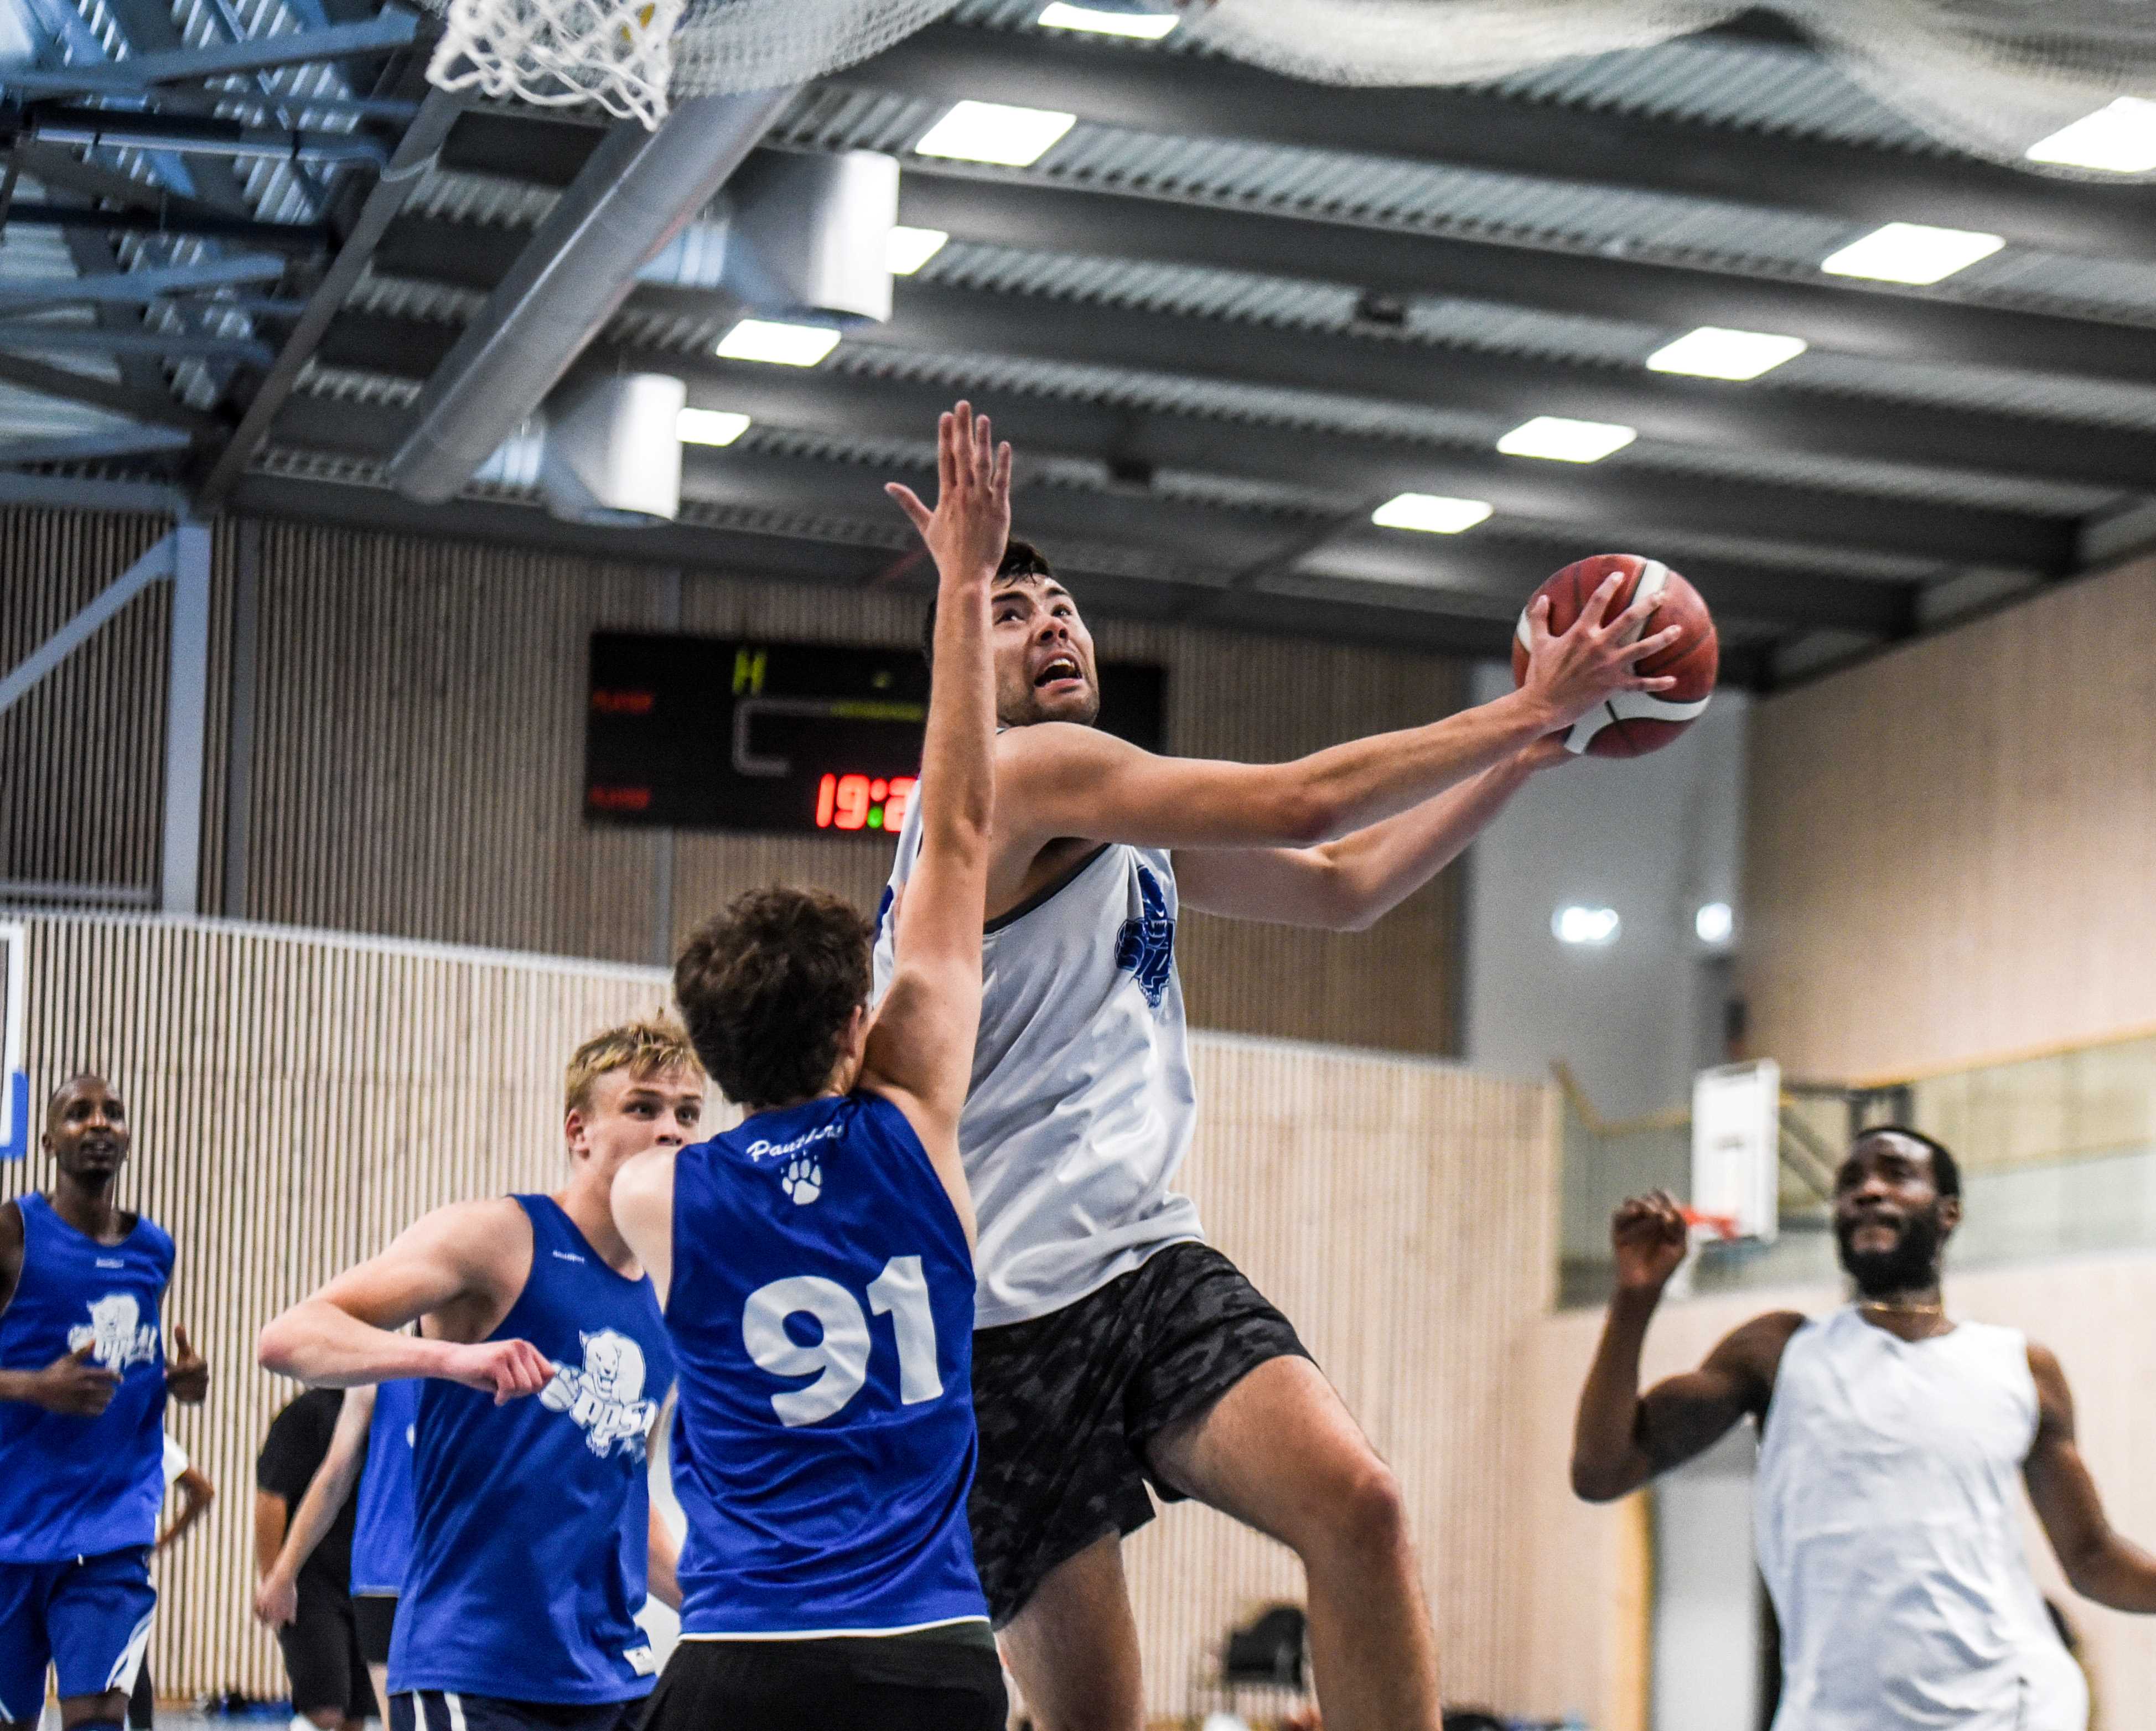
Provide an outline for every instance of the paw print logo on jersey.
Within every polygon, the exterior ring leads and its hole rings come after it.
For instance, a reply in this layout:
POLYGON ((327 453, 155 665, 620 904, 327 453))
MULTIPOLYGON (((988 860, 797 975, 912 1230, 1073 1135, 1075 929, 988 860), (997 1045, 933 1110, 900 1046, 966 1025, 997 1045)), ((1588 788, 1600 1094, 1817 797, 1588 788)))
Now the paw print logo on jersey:
POLYGON ((782 1170, 781 1181, 785 1192, 797 1205, 805 1205, 815 1202, 821 1194, 823 1179, 819 1162, 812 1155, 803 1154, 792 1158, 782 1170))
POLYGON ((89 1303, 90 1322, 69 1329, 67 1343, 71 1353, 91 1345, 94 1363, 123 1375, 131 1365, 154 1362, 159 1348, 156 1328, 141 1323, 139 1301, 132 1295, 119 1292, 89 1303))
POLYGON ((644 1456, 647 1436, 658 1414, 658 1402, 643 1400, 647 1369, 643 1351, 634 1340, 612 1329, 580 1334, 585 1360, 581 1370, 562 1364, 537 1398, 549 1410, 567 1415, 585 1431, 588 1447, 603 1459, 618 1446, 634 1461, 644 1456))
POLYGON ((1173 973, 1175 922, 1168 912, 1164 894, 1155 876, 1146 867, 1139 866, 1137 872, 1141 897, 1140 916, 1125 922, 1120 931, 1116 960, 1117 969, 1132 972, 1152 1008, 1159 1009, 1173 973))

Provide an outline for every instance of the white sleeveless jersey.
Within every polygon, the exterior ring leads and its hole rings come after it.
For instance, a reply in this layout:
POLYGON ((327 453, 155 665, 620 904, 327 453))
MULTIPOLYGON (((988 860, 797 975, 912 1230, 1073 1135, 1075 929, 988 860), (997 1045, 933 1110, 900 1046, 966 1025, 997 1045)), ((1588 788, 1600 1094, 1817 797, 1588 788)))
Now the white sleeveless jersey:
MULTIPOLYGON (((1166 1245, 1203 1237, 1195 1205, 1170 1187, 1191 1139, 1195 1111, 1183 999, 1173 958, 1178 891, 1166 851, 1110 843, 1058 886, 991 922, 983 943, 983 997, 971 1086, 958 1135, 978 1222, 977 1328, 1007 1325, 1060 1310, 1135 1268, 1166 1245)), ((918 857, 920 800, 911 803, 879 922, 875 956, 876 997, 888 986, 894 959, 888 909, 918 857)))
POLYGON ((2086 1731, 2089 1702, 2084 1681, 2050 1622, 2023 1554, 2019 1479, 2037 1429, 2037 1398, 2023 1335, 2015 1330, 1969 1323, 1912 1345, 1844 1308, 1799 1328, 1783 1353, 1762 1441, 1753 1503, 1758 1557, 1781 1624, 1784 1684, 1774 1731, 2086 1731))

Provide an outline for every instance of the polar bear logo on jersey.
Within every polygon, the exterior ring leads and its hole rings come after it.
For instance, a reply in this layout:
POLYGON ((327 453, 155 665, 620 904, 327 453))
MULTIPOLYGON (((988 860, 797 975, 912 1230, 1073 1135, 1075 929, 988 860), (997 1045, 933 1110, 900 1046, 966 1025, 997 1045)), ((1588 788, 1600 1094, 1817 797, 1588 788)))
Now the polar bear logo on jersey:
POLYGON ((139 1301, 132 1294, 114 1293, 89 1303, 90 1323, 70 1328, 67 1342, 71 1353, 91 1346, 93 1362, 122 1375, 131 1365, 154 1362, 159 1348, 156 1328, 141 1323, 139 1301))
POLYGON ((648 1434, 656 1417, 659 1403, 643 1400, 647 1369, 644 1353, 635 1340, 608 1328, 593 1333, 579 1333, 585 1359, 582 1369, 559 1365, 553 1379, 540 1393, 539 1400, 550 1410, 566 1414, 586 1432, 586 1442, 594 1454, 607 1457, 618 1443, 634 1461, 644 1459, 648 1434))

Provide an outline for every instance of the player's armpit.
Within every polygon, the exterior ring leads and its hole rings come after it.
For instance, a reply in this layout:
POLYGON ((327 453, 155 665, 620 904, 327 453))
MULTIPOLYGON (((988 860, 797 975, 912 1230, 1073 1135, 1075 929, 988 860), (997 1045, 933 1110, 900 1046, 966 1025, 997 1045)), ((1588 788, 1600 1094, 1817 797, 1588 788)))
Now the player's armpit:
POLYGON ((675 1150, 656 1147, 632 1158, 616 1175, 609 1197, 615 1223, 653 1283, 662 1309, 670 1290, 670 1261, 675 1150))

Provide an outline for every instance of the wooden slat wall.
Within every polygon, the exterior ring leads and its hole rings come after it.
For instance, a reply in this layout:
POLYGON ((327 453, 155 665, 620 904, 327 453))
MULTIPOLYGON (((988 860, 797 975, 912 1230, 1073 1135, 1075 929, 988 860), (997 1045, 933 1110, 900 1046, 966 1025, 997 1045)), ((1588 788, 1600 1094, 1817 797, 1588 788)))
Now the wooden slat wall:
MULTIPOLYGON (((1515 1469, 1531 1501, 1512 1552, 1529 1610, 1512 1682, 1519 1710, 1553 1715, 1574 1710, 1601 1731, 1647 1731, 1636 1667, 1640 1628, 1623 1608, 1645 1589, 1645 1561, 1637 1543, 1642 1497, 1594 1508, 1571 1497, 1566 1480, 1573 1409, 1603 1321, 1600 1312, 1564 1313, 1532 1328, 1515 1469)), ((2137 1255, 2037 1264, 1948 1276, 1948 1302, 1959 1316, 2019 1328, 2058 1353, 2076 1395, 2078 1441, 2118 1528, 2143 1544, 2156 1544, 2156 1480, 2145 1469, 2156 1435, 2156 1338, 2147 1324, 2156 1307, 2156 1256, 2137 1255)), ((2148 1724, 2156 1698, 2156 1621, 2102 1610, 2071 1593, 2031 1514, 2025 1523, 2026 1547, 2042 1590, 2061 1605, 2086 1643, 2101 1725, 2115 1730, 2148 1724)), ((1730 1328, 1770 1309, 1794 1308, 1818 1316, 1842 1301, 1839 1292, 1800 1289, 1725 1295, 1664 1307, 1649 1336, 1644 1374, 1650 1380, 1696 1364, 1730 1328)))
MULTIPOLYGON (((580 814, 586 656, 595 628, 666 629, 673 619, 675 578, 647 567, 284 523, 221 525, 205 878, 212 912, 276 923, 648 963, 734 891, 774 880, 827 885, 872 907, 888 866, 888 846, 856 837, 680 837, 585 826, 580 814), (252 654, 258 698, 244 817, 245 886, 232 906, 223 901, 227 696, 234 654, 252 654), (242 532, 261 536, 257 619, 249 644, 233 642, 233 554, 242 532), (670 929, 662 933, 661 852, 673 849, 670 929)), ((0 878, 84 871, 100 881, 155 882, 167 600, 160 588, 101 637, 68 676, 0 724, 0 746, 28 773, 0 777, 0 878)), ((1191 917, 1183 935, 1192 1010, 1201 1025, 1439 1054, 1454 1049, 1457 896, 1442 879, 1397 911, 1376 936, 1311 933, 1191 917)), ((1158 660, 1168 666, 1173 748, 1259 760, 1291 756, 1350 736, 1432 720, 1465 701, 1461 665, 1441 658, 1322 647, 1190 629, 1101 624, 1103 653, 1158 660)), ((0 512, 0 662, 23 652, 126 563, 162 526, 0 512)), ((682 629, 907 645, 918 640, 917 599, 690 573, 677 583, 682 629)))
POLYGON ((1743 980, 1751 1008, 1750 1046, 1798 1075, 1833 1079, 1910 1074, 2156 1025, 2156 560, 2142 560, 1760 704, 1753 715, 1743 980))
MULTIPOLYGON (((253 1368, 253 1340, 267 1318, 432 1205, 471 1194, 547 1185, 558 1170, 558 1067, 577 1040, 663 999, 660 974, 226 926, 53 917, 32 922, 30 1050, 36 1097, 83 1065, 105 1068, 135 1111, 136 1151, 121 1194, 173 1230, 181 1251, 168 1315, 189 1324, 214 1364, 214 1394, 203 1409, 175 1409, 174 1431, 223 1492, 209 1520, 167 1566, 153 1662, 162 1687, 181 1694, 233 1683, 265 1694, 282 1687, 275 1649, 246 1615, 253 1454, 270 1417, 292 1389, 253 1368)), ((1518 1526, 1506 1452, 1521 1345, 1551 1298, 1554 1124, 1548 1091, 1419 1061, 1224 1036, 1198 1038, 1202 1132, 1188 1175, 1213 1235, 1292 1318, 1409 1489, 1454 1698, 1497 1698, 1513 1675, 1527 1602, 1504 1572, 1518 1526)), ((1253 1605, 1300 1591, 1286 1554, 1204 1510, 1174 1509, 1133 1543, 1132 1559, 1155 1711, 1180 1713, 1201 1655, 1253 1605)), ((0 1194, 44 1181, 42 1158, 0 1166, 0 1194)))

